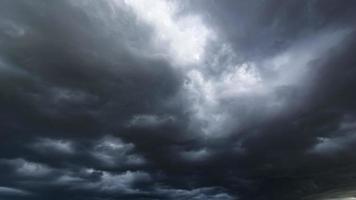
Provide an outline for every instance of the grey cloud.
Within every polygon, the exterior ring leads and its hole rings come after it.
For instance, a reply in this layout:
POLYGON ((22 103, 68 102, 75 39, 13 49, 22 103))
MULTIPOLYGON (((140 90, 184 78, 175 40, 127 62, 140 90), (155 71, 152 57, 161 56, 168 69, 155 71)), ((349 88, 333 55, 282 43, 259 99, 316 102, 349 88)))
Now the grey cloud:
POLYGON ((27 191, 15 188, 7 187, 0 186, 0 196, 26 196, 32 194, 28 192, 27 191))
POLYGON ((52 171, 53 170, 49 167, 43 164, 29 161, 19 158, 17 159, 5 160, 1 160, 1 163, 7 165, 8 165, 12 168, 13 168, 16 174, 22 177, 30 177, 39 178, 44 177, 51 173, 52 171))
POLYGON ((137 172, 126 171, 126 172, 119 174, 114 174, 106 172, 97 171, 89 170, 88 173, 96 173, 100 174, 98 179, 97 181, 89 182, 85 182, 81 184, 78 186, 73 186, 80 189, 89 190, 97 190, 110 193, 117 193, 121 194, 132 193, 140 193, 140 191, 139 190, 134 188, 134 184, 138 182, 147 182, 151 180, 150 175, 144 172, 137 171, 137 172))
POLYGON ((43 153, 49 153, 49 154, 53 153, 66 154, 70 154, 74 153, 75 149, 74 150, 74 145, 69 141, 59 139, 41 138, 32 144, 31 143, 31 148, 32 148, 36 151, 43 153))
POLYGON ((87 0, 65 0, 53 2, 28 0, 5 0, 0 2, 0 118, 0 196, 5 195, 7 199, 76 199, 167 199, 256 200, 344 198, 354 195, 355 181, 354 159, 356 105, 355 86, 355 3, 347 0, 335 2, 330 0, 296 1, 269 0, 265 1, 201 1, 187 2, 158 0, 154 2, 110 0, 101 1, 87 0))
POLYGON ((141 127, 160 126, 160 125, 171 122, 174 122, 174 117, 170 116, 164 116, 146 115, 136 115, 129 121, 128 126, 131 127, 137 126, 141 127))
POLYGON ((235 199, 228 194, 227 194, 221 191, 219 191, 219 188, 209 187, 211 188, 206 187, 208 188, 199 188, 191 190, 187 189, 175 189, 163 188, 158 190, 158 192, 164 194, 168 195, 169 198, 177 200, 184 199, 203 200, 201 199, 214 200, 230 200, 235 199))
POLYGON ((130 143, 125 143, 118 138, 107 136, 100 141, 96 144, 94 146, 91 152, 92 156, 105 166, 111 167, 118 166, 126 166, 124 165, 133 166, 138 166, 143 165, 147 162, 144 157, 138 154, 134 153, 134 148, 135 148, 134 144, 130 143))

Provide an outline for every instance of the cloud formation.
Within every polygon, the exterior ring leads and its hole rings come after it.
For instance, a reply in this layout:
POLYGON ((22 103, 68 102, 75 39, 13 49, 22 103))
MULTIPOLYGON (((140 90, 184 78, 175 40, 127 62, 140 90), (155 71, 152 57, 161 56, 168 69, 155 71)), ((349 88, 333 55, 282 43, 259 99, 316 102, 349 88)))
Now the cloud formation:
POLYGON ((0 133, 0 198, 13 199, 68 199, 85 200, 138 199, 250 200, 307 199, 314 200, 337 199, 353 199, 355 195, 355 167, 356 96, 354 90, 356 86, 356 64, 355 3, 348 0, 283 1, 279 0, 258 1, 199 0, 195 1, 157 0, 150 2, 142 0, 65 0, 53 2, 29 0, 5 0, 0 2, 0 133))

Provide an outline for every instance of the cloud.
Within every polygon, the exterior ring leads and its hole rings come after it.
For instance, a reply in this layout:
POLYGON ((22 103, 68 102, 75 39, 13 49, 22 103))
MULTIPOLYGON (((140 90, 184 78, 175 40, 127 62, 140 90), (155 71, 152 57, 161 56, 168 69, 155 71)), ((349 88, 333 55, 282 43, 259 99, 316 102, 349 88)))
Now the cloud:
MULTIPOLYGON (((135 193, 139 192, 139 190, 134 188, 134 183, 142 181, 146 182, 150 180, 150 178, 149 174, 142 172, 135 172, 127 171, 121 174, 114 174, 106 172, 98 172, 101 174, 98 181, 85 183, 78 186, 76 187, 82 188, 88 190, 92 189, 112 193, 135 193)), ((90 170, 87 172, 91 173, 96 172, 90 170)))
POLYGON ((115 167, 122 166, 137 166, 144 165, 146 161, 144 157, 134 152, 135 145, 131 143, 124 143, 121 139, 110 136, 107 136, 97 143, 93 148, 91 152, 92 156, 103 164, 107 166, 115 167))
POLYGON ((136 115, 129 121, 128 126, 131 127, 136 127, 134 126, 143 127, 150 127, 159 126, 165 124, 165 123, 174 122, 174 117, 170 116, 165 116, 147 115, 136 115))
POLYGON ((168 195, 169 198, 177 200, 182 199, 190 199, 199 200, 203 199, 214 200, 227 200, 234 199, 234 198, 227 194, 223 192, 219 192, 219 188, 207 187, 205 188, 199 188, 191 190, 185 189, 173 189, 165 188, 159 189, 159 192, 168 195))
POLYGON ((355 171, 354 167, 356 102, 355 59, 355 4, 347 0, 335 2, 330 0, 300 1, 269 0, 265 1, 203 1, 185 2, 172 0, 148 2, 139 0, 65 0, 48 3, 44 1, 24 0, 12 1, 0 1, 0 131, 3 138, 0 142, 0 193, 11 199, 76 199, 80 200, 115 199, 241 199, 267 200, 290 199, 327 199, 353 197, 355 171))
POLYGON ((179 2, 173 1, 156 1, 153 3, 147 3, 146 1, 136 0, 129 0, 125 2, 135 13, 140 19, 153 27, 155 31, 155 36, 153 39, 153 44, 157 47, 160 52, 167 50, 169 52, 169 56, 177 63, 182 65, 199 63, 204 58, 205 48, 209 39, 213 37, 212 33, 203 23, 199 16, 191 15, 179 15, 180 7, 179 2))
POLYGON ((19 189, 15 188, 7 187, 0 186, 0 196, 25 196, 30 195, 30 193, 24 190, 19 189))
POLYGON ((73 144, 69 141, 57 139, 43 138, 39 138, 35 143, 31 145, 36 151, 43 153, 50 153, 69 154, 73 154, 75 151, 73 144))
POLYGON ((9 165, 13 168, 17 175, 25 177, 34 177, 34 178, 38 177, 42 177, 46 176, 52 172, 52 169, 47 166, 43 164, 29 161, 25 160, 21 158, 17 158, 19 159, 6 160, 2 160, 2 163, 5 164, 9 165))

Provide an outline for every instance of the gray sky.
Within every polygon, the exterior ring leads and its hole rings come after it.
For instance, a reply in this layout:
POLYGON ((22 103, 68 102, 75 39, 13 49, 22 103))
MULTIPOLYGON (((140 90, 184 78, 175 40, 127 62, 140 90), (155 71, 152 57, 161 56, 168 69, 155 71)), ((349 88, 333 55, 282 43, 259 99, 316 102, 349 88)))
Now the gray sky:
POLYGON ((0 8, 0 199, 13 200, 49 199, 54 200, 111 200, 115 199, 152 200, 286 200, 356 200, 356 158, 354 154, 356 142, 356 56, 356 11, 356 2, 349 0, 336 1, 332 0, 250 0, 199 0, 189 1, 167 0, 64 0, 56 1, 34 0, 1 0, 0 8))

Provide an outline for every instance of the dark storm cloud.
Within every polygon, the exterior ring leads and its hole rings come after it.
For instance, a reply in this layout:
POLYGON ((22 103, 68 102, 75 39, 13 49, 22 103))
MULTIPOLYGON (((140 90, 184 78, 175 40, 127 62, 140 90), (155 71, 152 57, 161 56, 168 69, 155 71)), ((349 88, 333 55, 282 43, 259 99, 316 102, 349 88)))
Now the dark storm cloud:
MULTIPOLYGON (((129 39, 122 37, 131 37, 135 40, 145 36, 135 36, 135 30, 130 31, 130 23, 118 28, 114 27, 110 30, 112 34, 102 31, 104 25, 102 25, 82 10, 71 6, 69 2, 61 2, 50 4, 43 2, 17 2, 5 1, 2 6, 2 20, 11 25, 2 28, 4 35, 1 40, 2 48, 1 64, 2 68, 2 91, 1 100, 3 107, 3 128, 9 127, 10 132, 20 132, 25 136, 35 134, 56 134, 74 136, 86 136, 105 131, 110 131, 113 126, 127 120, 136 113, 144 113, 154 109, 158 102, 174 93, 179 83, 179 76, 175 75, 164 60, 146 58, 131 52, 125 46, 129 39), (22 35, 14 38, 10 29, 16 26, 23 31, 22 35), (127 29, 126 35, 120 34, 121 28, 127 29), (154 66, 153 70, 147 68, 146 64, 154 66), (104 125, 109 121, 110 127, 104 125), (116 112, 117 108, 121 112, 116 112)), ((105 8, 98 7, 91 12, 106 12, 105 8)))
POLYGON ((155 1, 148 5, 145 1, 105 1, 67 0, 54 2, 4 0, 0 4, 0 126, 2 139, 0 143, 0 198, 13 199, 194 199, 228 200, 321 199, 351 197, 355 188, 354 149, 356 142, 356 98, 354 90, 356 85, 355 32, 355 3, 348 1, 211 1, 182 2, 176 1, 155 1))

